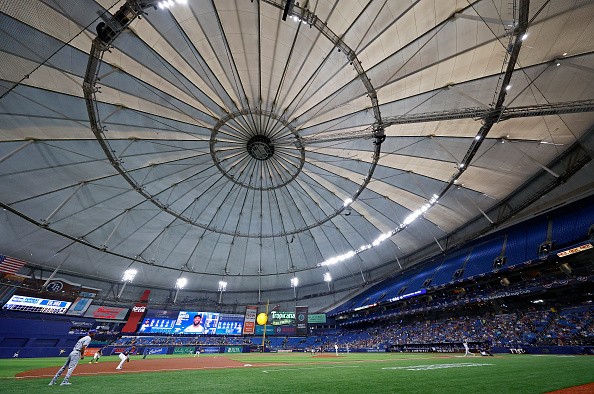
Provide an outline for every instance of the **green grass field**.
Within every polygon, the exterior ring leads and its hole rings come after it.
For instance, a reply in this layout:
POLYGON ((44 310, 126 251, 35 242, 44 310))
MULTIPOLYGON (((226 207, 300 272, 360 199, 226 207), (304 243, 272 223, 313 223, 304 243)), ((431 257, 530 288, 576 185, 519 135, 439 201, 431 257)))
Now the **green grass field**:
MULTIPOLYGON (((422 354, 376 354, 352 353, 339 359, 329 358, 316 358, 303 354, 274 354, 262 356, 229 356, 229 358, 253 365, 244 369, 231 369, 167 372, 137 373, 71 377, 72 387, 47 386, 50 379, 14 379, 13 375, 26 370, 55 366, 57 370, 65 358, 23 359, 0 359, 0 393, 72 392, 105 393, 120 391, 126 393, 164 392, 221 393, 337 393, 341 392, 380 393, 392 392, 407 393, 540 393, 594 382, 594 356, 560 356, 508 355, 500 357, 483 357, 425 358, 444 355, 422 354), (271 363, 302 364, 259 368, 257 363, 271 363), (328 364, 308 364, 313 362, 323 362, 328 364), (461 367, 463 363, 476 364, 461 367)), ((115 356, 101 357, 101 362, 120 360, 115 356)), ((176 356, 152 356, 151 358, 170 358, 176 356)), ((200 357, 210 357, 223 355, 203 355, 200 357)), ((132 362, 142 357, 134 355, 132 362)), ((175 357, 190 357, 185 354, 175 357)))

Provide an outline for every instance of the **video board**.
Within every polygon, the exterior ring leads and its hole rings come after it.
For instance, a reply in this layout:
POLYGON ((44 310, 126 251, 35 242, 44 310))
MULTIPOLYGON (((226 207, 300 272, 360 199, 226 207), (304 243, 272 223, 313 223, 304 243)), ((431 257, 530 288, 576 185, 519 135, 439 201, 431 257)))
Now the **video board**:
POLYGON ((171 311, 149 310, 142 323, 138 333, 188 334, 213 335, 241 335, 243 330, 244 315, 222 314, 210 312, 180 311, 171 311))
POLYGON ((31 312, 47 313, 52 314, 65 314, 72 302, 54 300, 23 296, 13 295, 9 301, 3 306, 3 309, 31 312))

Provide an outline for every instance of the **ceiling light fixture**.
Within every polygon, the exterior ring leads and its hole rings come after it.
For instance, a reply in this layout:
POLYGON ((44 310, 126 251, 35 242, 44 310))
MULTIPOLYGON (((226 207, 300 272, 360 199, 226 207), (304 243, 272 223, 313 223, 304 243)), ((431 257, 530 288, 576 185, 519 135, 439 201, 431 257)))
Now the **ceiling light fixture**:
POLYGON ((182 289, 186 286, 187 282, 187 279, 185 278, 178 278, 177 282, 176 283, 176 288, 178 289, 182 289))
POLYGON ((373 247, 379 246, 383 242, 402 230, 417 219, 420 216, 427 211, 438 202, 438 196, 434 194, 430 200, 420 208, 412 212, 399 227, 390 231, 383 233, 370 244, 362 245, 358 249, 347 252, 341 255, 330 258, 321 263, 317 263, 317 267, 333 265, 337 263, 345 260, 373 247))
POLYGON ((223 280, 220 280, 218 286, 218 290, 219 292, 223 292, 226 291, 227 286, 227 282, 223 280))
POLYGON ((323 277, 325 282, 330 282, 332 281, 331 274, 329 272, 325 272, 323 277))
POLYGON ((125 271, 123 276, 122 281, 127 282, 132 282, 134 278, 137 273, 137 270, 133 269, 129 269, 125 271))

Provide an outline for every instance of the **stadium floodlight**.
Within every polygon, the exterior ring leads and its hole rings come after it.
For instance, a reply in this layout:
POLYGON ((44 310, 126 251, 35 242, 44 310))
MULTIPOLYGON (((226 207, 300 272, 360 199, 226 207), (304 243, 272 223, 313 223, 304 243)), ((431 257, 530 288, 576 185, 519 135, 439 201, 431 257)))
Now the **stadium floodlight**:
POLYGON ((136 274, 137 274, 137 270, 133 269, 129 269, 125 271, 123 276, 122 279, 123 282, 131 282, 133 281, 136 274))
POLYGON ((291 287, 297 287, 299 281, 297 277, 295 277, 291 279, 291 287))
MULTIPOLYGON (((331 257, 323 262, 317 264, 317 267, 327 266, 332 265, 350 258, 364 251, 372 248, 378 246, 386 240, 390 238, 405 228, 426 212, 432 207, 438 203, 439 196, 435 193, 423 206, 409 214, 400 225, 399 227, 390 231, 381 234, 370 244, 362 245, 357 249, 338 256, 331 257)), ((346 207, 347 201, 350 205, 350 198, 344 201, 346 207)), ((461 164, 462 168, 465 165, 461 164)))
POLYGON ((328 272, 326 272, 323 277, 324 277, 324 281, 326 282, 330 282, 332 281, 331 274, 328 272))
POLYGON ((226 291, 227 283, 226 281, 220 280, 218 286, 218 290, 219 292, 223 292, 226 291))
POLYGON ((344 200, 344 205, 343 203, 344 207, 350 206, 349 205, 354 201, 351 198, 348 198, 344 200))
POLYGON ((182 289, 186 286, 187 282, 187 279, 185 278, 181 278, 181 277, 177 279, 176 286, 177 289, 182 289))

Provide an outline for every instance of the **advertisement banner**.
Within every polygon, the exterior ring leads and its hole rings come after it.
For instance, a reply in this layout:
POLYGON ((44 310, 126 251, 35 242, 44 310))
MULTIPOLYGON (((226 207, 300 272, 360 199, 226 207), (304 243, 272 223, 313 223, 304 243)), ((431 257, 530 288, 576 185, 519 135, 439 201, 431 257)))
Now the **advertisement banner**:
POLYGON ((225 353, 242 353, 242 347, 240 346, 229 346, 225 347, 225 353))
POLYGON ((307 336, 308 332, 308 306, 296 306, 295 319, 295 336, 307 336))
POLYGON ((97 306, 96 305, 88 308, 88 309, 84 316, 93 318, 98 319, 123 320, 130 309, 117 307, 97 306))
POLYGON ((148 301, 148 297, 150 293, 150 290, 145 290, 139 302, 133 307, 131 312, 125 325, 122 329, 121 333, 129 333, 136 332, 138 324, 143 317, 147 309, 146 305, 148 301))
MULTIPOLYGON (((116 348, 112 349, 111 355, 118 355, 124 351, 128 347, 122 347, 120 348, 116 348)), ((130 352, 130 355, 133 355, 138 353, 139 349, 135 349, 135 350, 130 352)))
POLYGON ((257 306, 247 306, 246 309, 244 321, 244 325, 243 334, 255 334, 255 325, 257 314, 257 306))
POLYGON ((201 347, 200 350, 201 353, 219 353, 219 347, 201 347))
POLYGON ((309 314, 308 317, 308 323, 311 324, 325 324, 326 322, 326 314, 309 314))
MULTIPOLYGON (((255 328, 255 335, 263 335, 264 333, 264 328, 265 326, 257 325, 255 328)), ((266 331, 266 335, 274 335, 275 331, 275 327, 273 326, 266 326, 266 331)))
POLYGON ((289 335, 290 336, 294 336, 295 334, 295 326, 275 326, 275 332, 277 336, 285 336, 289 335))
POLYGON ((295 313, 293 312, 284 312, 272 311, 271 314, 271 324, 274 325, 294 325, 295 323, 295 313))
POLYGON ((145 353, 145 355, 166 354, 167 354, 168 347, 160 347, 158 348, 146 348, 145 353))
POLYGON ((97 351, 101 349, 98 348, 86 348, 84 352, 84 356, 94 356, 97 351))
POLYGON ((173 353, 174 354, 193 354, 194 352, 194 347, 175 347, 173 353))

